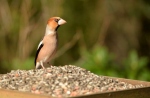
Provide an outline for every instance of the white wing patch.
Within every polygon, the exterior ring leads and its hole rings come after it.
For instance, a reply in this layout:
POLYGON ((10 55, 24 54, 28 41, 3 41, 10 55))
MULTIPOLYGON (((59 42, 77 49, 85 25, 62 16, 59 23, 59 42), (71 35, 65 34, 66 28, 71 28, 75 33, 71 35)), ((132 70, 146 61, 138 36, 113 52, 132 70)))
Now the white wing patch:
POLYGON ((43 45, 43 41, 41 41, 38 46, 37 51, 41 45, 42 43, 43 45))

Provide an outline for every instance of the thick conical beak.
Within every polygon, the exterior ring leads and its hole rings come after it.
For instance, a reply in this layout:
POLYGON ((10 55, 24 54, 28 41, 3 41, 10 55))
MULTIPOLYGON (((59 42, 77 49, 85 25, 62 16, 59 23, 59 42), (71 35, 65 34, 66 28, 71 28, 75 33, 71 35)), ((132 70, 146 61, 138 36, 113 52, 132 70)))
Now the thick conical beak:
POLYGON ((68 22, 64 21, 66 20, 61 19, 58 21, 58 25, 62 25, 68 22))

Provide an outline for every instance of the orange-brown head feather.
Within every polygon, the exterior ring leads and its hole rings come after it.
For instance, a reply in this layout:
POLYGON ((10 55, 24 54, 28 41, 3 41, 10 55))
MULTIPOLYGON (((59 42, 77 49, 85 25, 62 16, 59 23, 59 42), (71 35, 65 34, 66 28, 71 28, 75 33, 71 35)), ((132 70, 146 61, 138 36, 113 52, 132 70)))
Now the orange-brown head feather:
POLYGON ((67 22, 59 17, 53 17, 49 19, 47 25, 48 23, 48 25, 51 30, 56 30, 58 26, 59 26, 66 23, 67 22))

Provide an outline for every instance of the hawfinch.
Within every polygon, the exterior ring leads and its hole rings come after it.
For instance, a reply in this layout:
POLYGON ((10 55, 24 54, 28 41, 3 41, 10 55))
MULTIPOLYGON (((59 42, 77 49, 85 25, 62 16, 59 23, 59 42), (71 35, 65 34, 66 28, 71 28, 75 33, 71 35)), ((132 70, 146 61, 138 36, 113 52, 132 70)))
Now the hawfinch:
POLYGON ((60 25, 62 25, 66 23, 66 21, 59 17, 53 17, 49 19, 47 23, 45 35, 43 38, 43 40, 39 43, 36 54, 35 61, 35 65, 36 69, 43 68, 44 70, 44 67, 45 69, 44 64, 49 64, 50 59, 51 59, 56 51, 57 45, 57 29, 58 29, 60 25))

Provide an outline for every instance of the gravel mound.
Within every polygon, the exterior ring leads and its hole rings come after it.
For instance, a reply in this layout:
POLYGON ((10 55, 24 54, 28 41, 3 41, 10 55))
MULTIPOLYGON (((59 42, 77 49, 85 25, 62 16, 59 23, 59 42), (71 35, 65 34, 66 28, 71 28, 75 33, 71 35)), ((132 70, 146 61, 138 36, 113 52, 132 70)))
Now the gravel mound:
POLYGON ((22 91, 26 92, 30 92, 38 94, 48 94, 54 97, 68 97, 86 94, 89 94, 97 92, 101 92, 112 91, 128 89, 140 87, 143 87, 143 85, 133 85, 118 81, 119 80, 109 78, 104 76, 99 76, 92 73, 91 72, 79 67, 70 65, 65 65, 67 66, 62 66, 56 67, 58 66, 52 66, 48 68, 44 69, 28 70, 13 70, 9 73, 1 75, 0 78, 0 88, 4 88, 5 89, 22 91))

